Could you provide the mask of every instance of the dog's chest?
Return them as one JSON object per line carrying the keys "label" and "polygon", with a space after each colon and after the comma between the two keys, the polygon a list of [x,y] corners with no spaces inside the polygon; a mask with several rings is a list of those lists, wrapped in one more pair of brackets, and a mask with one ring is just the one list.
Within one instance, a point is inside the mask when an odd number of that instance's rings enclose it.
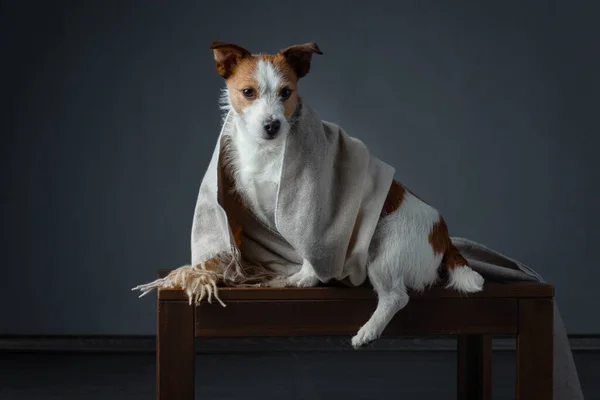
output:
{"label": "dog's chest", "polygon": [[245,168],[242,167],[238,176],[237,186],[247,207],[251,210],[254,216],[261,222],[270,228],[275,230],[275,213],[279,184],[279,180],[281,168],[281,162],[276,158],[271,160],[263,160],[263,164],[257,166]]}

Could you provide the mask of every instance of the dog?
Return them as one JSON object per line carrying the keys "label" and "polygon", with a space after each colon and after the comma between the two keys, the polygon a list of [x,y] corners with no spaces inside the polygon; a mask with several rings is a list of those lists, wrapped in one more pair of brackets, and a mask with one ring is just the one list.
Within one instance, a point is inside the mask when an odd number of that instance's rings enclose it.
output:
{"label": "dog", "polygon": [[[226,82],[220,101],[223,110],[230,113],[237,128],[227,155],[227,171],[243,204],[258,220],[275,231],[275,210],[286,137],[294,123],[301,104],[298,81],[310,72],[313,54],[323,54],[315,42],[288,47],[275,54],[254,54],[239,45],[215,41],[211,45],[217,72]],[[385,328],[396,313],[406,306],[409,300],[408,289],[420,291],[439,281],[441,271],[447,274],[447,287],[465,293],[482,291],[484,278],[469,267],[467,261],[452,244],[445,221],[437,210],[416,196],[395,179],[391,185],[369,248],[367,276],[377,295],[378,302],[374,313],[351,340],[353,348],[365,346],[380,337]],[[320,283],[311,265],[306,262],[300,267],[286,271],[283,286],[296,287],[313,287]]]}

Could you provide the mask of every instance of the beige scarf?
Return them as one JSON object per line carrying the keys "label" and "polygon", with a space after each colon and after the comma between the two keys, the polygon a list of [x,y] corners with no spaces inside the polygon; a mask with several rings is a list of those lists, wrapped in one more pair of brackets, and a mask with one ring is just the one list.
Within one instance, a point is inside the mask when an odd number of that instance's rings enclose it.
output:
{"label": "beige scarf", "polygon": [[180,288],[186,291],[191,302],[198,302],[206,295],[210,301],[213,294],[219,302],[216,286],[258,284],[274,278],[281,265],[299,265],[305,260],[310,262],[320,280],[326,282],[332,279],[349,281],[353,285],[360,285],[365,281],[368,249],[395,172],[394,168],[373,157],[363,142],[350,136],[337,125],[322,120],[310,106],[304,102],[286,140],[275,213],[276,231],[265,226],[248,213],[229,189],[231,185],[224,171],[223,152],[237,125],[232,122],[233,110],[226,116],[210,163],[201,184],[194,214],[191,241],[191,263],[174,270],[169,276],[135,288],[142,291],[142,296],[159,287]]}

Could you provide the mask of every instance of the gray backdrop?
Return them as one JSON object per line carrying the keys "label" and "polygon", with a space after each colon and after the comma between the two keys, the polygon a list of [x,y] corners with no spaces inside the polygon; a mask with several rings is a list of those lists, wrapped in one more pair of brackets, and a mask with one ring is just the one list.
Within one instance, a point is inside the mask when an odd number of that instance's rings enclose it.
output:
{"label": "gray backdrop", "polygon": [[155,327],[153,295],[139,301],[129,288],[154,278],[156,268],[175,267],[188,262],[191,219],[197,191],[218,134],[220,118],[216,101],[223,82],[216,72],[209,45],[213,39],[236,42],[253,51],[273,52],[292,44],[316,41],[325,54],[314,58],[313,71],[300,83],[301,94],[326,118],[368,143],[373,153],[397,168],[397,178],[444,213],[453,235],[475,239],[529,264],[557,287],[557,296],[569,333],[600,333],[597,275],[599,169],[595,159],[598,153],[599,57],[597,44],[600,33],[597,2],[509,1],[483,3],[474,1],[409,1],[367,2],[369,7],[322,1],[229,1],[144,1],[12,1],[1,5],[2,75],[2,198],[2,279],[0,285],[0,334],[154,334]]}

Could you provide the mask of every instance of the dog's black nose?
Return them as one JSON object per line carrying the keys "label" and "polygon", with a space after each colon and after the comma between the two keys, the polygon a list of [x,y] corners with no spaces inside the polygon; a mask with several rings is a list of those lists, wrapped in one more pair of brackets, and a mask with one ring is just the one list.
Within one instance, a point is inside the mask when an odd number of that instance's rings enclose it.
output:
{"label": "dog's black nose", "polygon": [[275,136],[279,130],[281,125],[281,124],[279,120],[270,120],[265,122],[264,127],[265,130],[269,136]]}

